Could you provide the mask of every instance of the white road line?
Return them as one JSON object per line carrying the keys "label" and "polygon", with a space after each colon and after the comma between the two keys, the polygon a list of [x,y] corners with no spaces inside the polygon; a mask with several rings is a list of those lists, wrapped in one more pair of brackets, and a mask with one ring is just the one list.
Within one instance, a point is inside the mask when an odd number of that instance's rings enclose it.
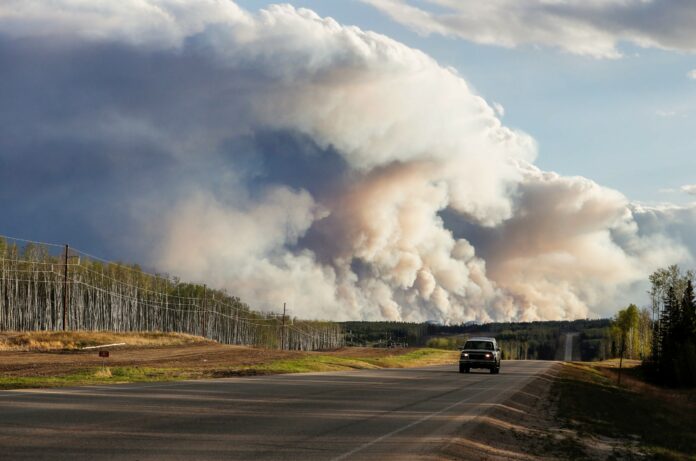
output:
{"label": "white road line", "polygon": [[402,427],[381,436],[371,441],[357,447],[339,456],[332,459],[332,461],[341,461],[365,449],[390,437],[428,420],[472,399],[485,392],[494,390],[490,388],[486,388],[481,391],[456,402],[436,412],[427,415]]}

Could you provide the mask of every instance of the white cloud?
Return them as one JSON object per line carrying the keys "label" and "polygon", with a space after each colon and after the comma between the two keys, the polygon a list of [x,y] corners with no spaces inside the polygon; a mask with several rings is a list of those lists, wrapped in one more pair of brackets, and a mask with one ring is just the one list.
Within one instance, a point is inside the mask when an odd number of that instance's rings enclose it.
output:
{"label": "white cloud", "polygon": [[655,114],[659,117],[664,118],[670,118],[678,115],[678,112],[671,110],[657,110]]}
{"label": "white cloud", "polygon": [[681,187],[681,191],[691,195],[696,195],[696,185],[685,185]]}
{"label": "white cloud", "polygon": [[361,0],[374,6],[387,14],[394,20],[424,35],[437,34],[462,38],[477,43],[510,47],[525,45],[541,45],[555,47],[570,53],[598,58],[616,58],[621,56],[618,46],[619,42],[626,41],[642,47],[696,52],[696,31],[693,27],[696,16],[696,3],[680,1],[610,0],[571,0],[555,1],[533,0],[488,0],[484,2],[473,0],[427,0],[417,3],[410,0]]}
{"label": "white cloud", "polygon": [[692,80],[696,80],[696,69],[693,69],[687,73],[687,77]]}
{"label": "white cloud", "polygon": [[[178,192],[155,200],[142,228],[154,243],[153,264],[178,275],[222,285],[255,306],[274,308],[288,300],[296,315],[340,319],[350,318],[461,321],[473,320],[574,318],[614,312],[615,302],[658,265],[689,261],[696,246],[675,227],[655,225],[656,210],[638,210],[620,194],[584,178],[562,176],[535,168],[536,144],[530,136],[503,126],[498,117],[503,114],[473,92],[463,78],[423,54],[385,36],[342,25],[307,10],[280,4],[251,15],[230,2],[162,1],[112,2],[102,9],[66,0],[49,2],[11,2],[0,6],[0,33],[31,43],[63,41],[71,56],[102,56],[89,50],[89,45],[126,44],[119,57],[132,52],[138,65],[123,65],[129,82],[156,82],[152,92],[124,85],[102,107],[80,106],[80,123],[62,120],[42,130],[69,130],[77,136],[105,136],[103,112],[120,127],[141,126],[143,143],[156,143],[190,168],[210,160],[212,152],[229,151],[229,163],[210,167],[216,175],[234,175],[234,188],[211,173],[197,177],[184,168],[180,175],[186,187],[167,183]],[[234,141],[268,133],[291,133],[307,143],[292,150],[287,142],[255,150]],[[314,171],[310,168],[332,154],[343,169]],[[663,215],[688,224],[693,209]],[[63,71],[77,73],[64,81],[82,85],[79,67]],[[315,187],[321,176],[329,176],[324,188]],[[291,161],[271,169],[285,154]],[[133,138],[129,150],[138,149],[140,138]],[[304,169],[286,172],[301,161]],[[442,217],[449,212],[459,224]]]}
{"label": "white cloud", "polygon": [[493,102],[492,105],[497,115],[502,118],[505,114],[505,110],[503,105],[497,102]]}

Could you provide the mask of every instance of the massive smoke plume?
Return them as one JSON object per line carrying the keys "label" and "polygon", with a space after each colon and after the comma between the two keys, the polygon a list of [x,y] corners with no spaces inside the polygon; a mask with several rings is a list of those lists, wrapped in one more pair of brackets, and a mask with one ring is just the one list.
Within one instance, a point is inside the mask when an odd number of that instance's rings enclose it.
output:
{"label": "massive smoke plume", "polygon": [[[504,127],[489,104],[471,90],[463,78],[424,54],[379,34],[341,25],[307,10],[281,5],[251,14],[229,1],[113,1],[90,6],[66,1],[8,1],[0,5],[0,68],[6,69],[0,99],[0,158],[3,164],[1,193],[12,217],[27,220],[27,210],[15,202],[28,194],[46,210],[68,195],[78,200],[65,219],[46,218],[62,232],[80,228],[88,241],[101,238],[101,245],[180,276],[227,288],[257,308],[276,309],[286,301],[296,316],[335,319],[392,319],[445,321],[573,318],[611,314],[657,265],[691,262],[696,243],[683,229],[694,226],[696,208],[642,207],[584,177],[564,177],[535,168],[536,144],[528,135]],[[38,170],[40,194],[9,172]]]}

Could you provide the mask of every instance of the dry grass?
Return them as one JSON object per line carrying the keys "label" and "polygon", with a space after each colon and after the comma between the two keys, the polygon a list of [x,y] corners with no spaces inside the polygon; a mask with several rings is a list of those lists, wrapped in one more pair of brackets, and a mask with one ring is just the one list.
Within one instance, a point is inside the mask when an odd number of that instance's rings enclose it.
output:
{"label": "dry grass", "polygon": [[[615,369],[619,369],[620,360],[617,358],[594,362],[590,363],[594,367]],[[642,362],[640,360],[628,359],[624,359],[622,365],[623,368],[628,369],[635,368],[640,366]]]}
{"label": "dry grass", "polygon": [[85,347],[126,342],[126,346],[147,347],[186,345],[209,342],[201,337],[177,333],[144,332],[140,333],[94,332],[83,331],[85,332],[4,332],[0,333],[0,351],[45,351],[68,350],[78,350]]}
{"label": "dry grass", "polygon": [[696,460],[696,413],[693,406],[688,403],[688,397],[694,395],[694,390],[683,390],[678,393],[668,389],[662,389],[641,381],[640,367],[625,369],[621,387],[617,385],[616,368],[606,363],[575,363],[565,363],[553,388],[558,404],[558,415],[566,428],[576,434],[574,441],[587,459],[608,459],[594,456],[601,446],[608,447],[615,459],[631,459],[638,458],[676,460]]}
{"label": "dry grass", "polygon": [[[627,390],[657,399],[661,400],[664,404],[686,409],[696,413],[696,390],[687,388],[678,388],[662,387],[649,382],[644,374],[644,370],[641,366],[641,362],[637,360],[630,360],[628,366],[625,359],[624,361],[621,382],[621,387]],[[613,383],[618,383],[618,359],[599,362],[594,362],[591,364],[594,370],[600,372]]]}
{"label": "dry grass", "polygon": [[112,373],[110,369],[111,368],[105,367],[97,369],[97,370],[94,374],[95,378],[110,378],[112,377]]}

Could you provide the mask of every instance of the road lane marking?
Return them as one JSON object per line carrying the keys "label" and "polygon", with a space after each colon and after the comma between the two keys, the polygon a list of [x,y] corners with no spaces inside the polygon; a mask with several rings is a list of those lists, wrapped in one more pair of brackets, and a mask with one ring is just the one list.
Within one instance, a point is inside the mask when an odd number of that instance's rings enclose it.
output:
{"label": "road lane marking", "polygon": [[[370,441],[363,444],[339,456],[331,459],[334,461],[342,461],[365,449],[417,425],[442,414],[458,406],[471,400],[488,391],[495,391],[500,395],[505,394],[507,399],[507,395],[515,392],[520,389],[510,389],[511,385],[516,384],[523,388],[538,372],[530,376],[524,376],[520,382],[513,379],[520,375],[511,374],[503,377],[502,384],[500,381],[492,387],[486,388],[476,393],[458,401],[436,412],[426,415],[419,419]],[[483,412],[489,408],[484,407],[478,414]],[[479,405],[483,406],[484,402]]]}
{"label": "road lane marking", "polygon": [[436,412],[427,415],[402,427],[392,431],[364,444],[357,447],[339,456],[332,459],[332,461],[341,461],[361,451],[386,439],[417,425],[441,414],[451,409],[476,397],[485,392],[493,390],[490,388],[486,388],[479,392],[458,401]]}

